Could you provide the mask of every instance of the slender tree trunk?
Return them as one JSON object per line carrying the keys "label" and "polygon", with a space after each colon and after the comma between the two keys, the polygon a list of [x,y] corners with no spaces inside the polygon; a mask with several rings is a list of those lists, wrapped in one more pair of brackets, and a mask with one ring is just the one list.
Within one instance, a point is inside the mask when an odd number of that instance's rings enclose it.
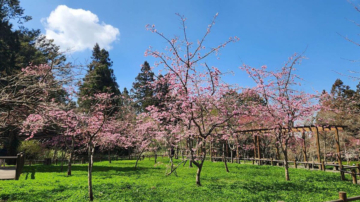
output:
{"label": "slender tree trunk", "polygon": [[189,167],[193,167],[192,162],[193,164],[193,157],[192,159],[193,155],[192,146],[193,142],[192,139],[191,141],[189,137],[188,142],[189,148],[191,157],[189,161]]}
{"label": "slender tree trunk", "polygon": [[196,184],[199,186],[201,186],[201,173],[204,162],[206,158],[206,149],[205,145],[206,143],[207,142],[203,141],[201,147],[203,155],[201,161],[200,159],[200,163],[198,163],[194,162],[194,163],[198,168],[196,176]]}
{"label": "slender tree trunk", "polygon": [[280,157],[279,148],[277,144],[275,144],[276,154],[275,158],[276,156],[276,160],[280,160]]}
{"label": "slender tree trunk", "polygon": [[142,150],[138,156],[136,161],[135,168],[137,168],[138,162],[141,158],[142,153],[143,155],[144,150]]}
{"label": "slender tree trunk", "polygon": [[54,163],[56,158],[57,160],[57,154],[58,148],[56,147],[54,152],[52,160],[53,160]]}
{"label": "slender tree trunk", "polygon": [[285,177],[286,181],[290,181],[289,172],[288,168],[289,168],[288,162],[287,149],[286,147],[284,151],[283,150],[284,157],[284,161],[285,173]]}
{"label": "slender tree trunk", "polygon": [[176,154],[175,159],[178,159],[179,157],[179,148],[177,146],[176,150]]}
{"label": "slender tree trunk", "polygon": [[67,176],[71,176],[72,161],[73,155],[73,151],[71,151],[70,154],[68,161],[68,165]]}
{"label": "slender tree trunk", "polygon": [[75,139],[72,135],[71,143],[70,156],[68,162],[68,170],[67,175],[70,176],[71,176],[72,161],[74,153],[74,145]]}
{"label": "slender tree trunk", "polygon": [[240,163],[239,150],[239,146],[237,142],[236,147],[236,153],[237,163]]}
{"label": "slender tree trunk", "polygon": [[319,134],[317,126],[316,129],[315,137],[316,137],[317,152],[318,163],[321,163],[321,153],[320,149]]}
{"label": "slender tree trunk", "polygon": [[200,176],[201,178],[201,173],[203,164],[200,164],[200,166],[198,168],[196,176],[196,184],[199,186],[201,186],[201,181]]}
{"label": "slender tree trunk", "polygon": [[257,138],[257,151],[258,157],[259,159],[258,164],[261,165],[261,156],[260,143],[261,139],[260,141],[260,135],[258,135]]}
{"label": "slender tree trunk", "polygon": [[210,140],[210,153],[209,151],[210,159],[211,163],[213,160],[212,156],[213,158],[212,151],[212,143]]}
{"label": "slender tree trunk", "polygon": [[[303,154],[304,162],[307,162],[308,161],[307,157],[306,146],[306,139],[305,132],[304,130],[302,134],[303,144]],[[304,165],[305,169],[308,165],[306,164]]]}
{"label": "slender tree trunk", "polygon": [[[61,173],[63,171],[63,167],[64,157],[64,152],[62,149],[61,162]],[[31,162],[31,161],[30,160],[30,162]],[[30,163],[30,165],[31,165],[31,164]]]}
{"label": "slender tree trunk", "polygon": [[91,144],[89,144],[88,153],[89,162],[88,165],[88,188],[89,200],[92,201],[94,200],[92,186],[92,173],[93,163],[93,159],[94,149]]}
{"label": "slender tree trunk", "polygon": [[326,164],[326,133],[324,130],[323,134],[324,132],[324,158],[323,156],[324,160],[323,160]]}
{"label": "slender tree trunk", "polygon": [[257,139],[255,135],[253,136],[254,140],[254,159],[258,158],[257,157]]}
{"label": "slender tree trunk", "polygon": [[227,164],[227,160],[225,156],[225,143],[223,143],[223,159],[225,167],[226,172],[230,172],[229,171]]}
{"label": "slender tree trunk", "polygon": [[156,165],[157,162],[157,153],[158,152],[154,151],[154,157],[155,155],[154,159]]}

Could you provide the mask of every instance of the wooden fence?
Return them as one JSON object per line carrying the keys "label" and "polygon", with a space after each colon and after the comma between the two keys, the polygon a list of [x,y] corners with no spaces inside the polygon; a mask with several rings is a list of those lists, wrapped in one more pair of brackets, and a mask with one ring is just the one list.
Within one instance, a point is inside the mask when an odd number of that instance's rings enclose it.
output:
{"label": "wooden fence", "polygon": [[360,200],[360,196],[353,197],[349,198],[347,198],[347,196],[346,192],[339,192],[339,199],[330,201],[328,202],[342,202],[355,201]]}
{"label": "wooden fence", "polygon": [[[313,162],[315,161],[309,162],[310,161],[305,162],[301,161],[288,161],[289,167],[292,166],[295,168],[299,168],[297,167],[302,164],[305,168],[312,169],[310,168],[315,169],[317,166],[317,169],[324,171],[329,167],[333,167],[333,171],[339,171],[341,180],[345,180],[344,175],[345,174],[349,174],[351,175],[353,184],[357,184],[357,178],[360,174],[360,165],[358,164],[354,166],[342,165],[341,167],[339,164],[335,163],[325,163],[323,160],[321,163]],[[241,160],[246,161],[251,161],[253,165],[254,164],[256,163],[259,165],[267,164],[269,165],[276,166],[274,165],[280,166],[284,166],[284,160],[279,160],[260,158],[262,159],[254,158],[235,158],[227,157],[225,158],[228,162],[233,162],[234,160],[239,163],[240,163]],[[212,160],[224,159],[223,157],[213,157]]]}

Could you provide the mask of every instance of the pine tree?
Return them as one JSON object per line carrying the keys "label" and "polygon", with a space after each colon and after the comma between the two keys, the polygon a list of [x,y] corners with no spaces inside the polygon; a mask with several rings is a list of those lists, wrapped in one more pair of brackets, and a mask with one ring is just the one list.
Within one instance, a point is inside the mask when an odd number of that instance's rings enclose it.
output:
{"label": "pine tree", "polygon": [[[110,93],[114,95],[112,96],[117,96],[121,95],[115,76],[111,67],[113,63],[112,62],[109,57],[109,53],[104,49],[100,49],[100,46],[97,44],[94,45],[92,56],[92,61],[88,67],[89,68],[87,73],[80,88],[80,95],[78,101],[79,106],[82,110],[86,111],[90,108],[92,104],[90,100],[82,99],[87,96],[91,96],[97,93]],[[115,100],[113,104],[119,104],[119,100]]]}
{"label": "pine tree", "polygon": [[135,82],[133,83],[133,87],[131,91],[133,95],[132,96],[135,101],[135,106],[137,110],[138,113],[145,112],[147,107],[155,104],[155,101],[153,96],[154,94],[153,90],[150,85],[154,80],[154,74],[151,70],[149,63],[146,60],[142,66],[141,71],[135,79]]}

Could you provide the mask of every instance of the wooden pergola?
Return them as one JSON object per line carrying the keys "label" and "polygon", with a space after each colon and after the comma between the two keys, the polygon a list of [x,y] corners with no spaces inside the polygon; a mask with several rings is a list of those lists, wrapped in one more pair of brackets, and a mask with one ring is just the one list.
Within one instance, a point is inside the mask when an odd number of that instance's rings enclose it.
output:
{"label": "wooden pergola", "polygon": [[[316,141],[317,151],[318,162],[321,163],[320,143],[319,142],[319,131],[334,131],[335,133],[335,139],[337,151],[337,156],[339,165],[342,170],[342,165],[340,144],[339,135],[339,131],[343,131],[346,126],[342,125],[333,125],[319,126],[311,125],[307,126],[303,125],[305,126],[299,126],[293,127],[289,129],[287,128],[263,128],[257,129],[243,130],[235,131],[235,133],[248,133],[252,134],[257,133],[272,133],[276,131],[287,132],[301,132],[303,133],[302,137],[305,142],[305,132],[314,132],[315,134]],[[260,150],[260,138],[257,134],[254,137],[254,152],[255,158],[257,158],[261,159]],[[305,144],[303,145],[304,161],[307,161]]]}

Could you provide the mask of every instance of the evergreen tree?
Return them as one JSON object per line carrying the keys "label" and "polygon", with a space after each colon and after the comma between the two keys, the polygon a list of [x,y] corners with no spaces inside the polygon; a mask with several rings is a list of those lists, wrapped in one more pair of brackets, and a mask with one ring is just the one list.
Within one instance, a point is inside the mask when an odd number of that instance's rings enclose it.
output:
{"label": "evergreen tree", "polygon": [[[32,18],[23,14],[25,9],[21,8],[19,0],[0,0],[0,78],[3,78],[17,74],[21,69],[26,67],[31,63],[34,65],[49,63],[52,67],[62,65],[66,58],[59,51],[59,47],[54,44],[52,40],[47,40],[45,36],[40,36],[40,30],[30,30],[21,25]],[[20,131],[17,124],[22,122],[22,119],[32,112],[31,109],[24,106],[10,105],[0,106],[0,119],[5,120],[2,115],[7,114],[15,115],[17,119],[11,119],[15,121],[7,121],[5,126],[0,131],[0,141],[4,141],[6,142],[5,146],[7,150],[7,155],[12,156],[16,155],[17,146],[19,145],[18,135]],[[52,96],[61,100],[61,97],[65,96],[65,91],[59,92],[51,92]],[[7,79],[1,79],[0,84],[1,88],[9,87],[9,83]],[[19,92],[25,87],[23,86],[16,86],[10,91],[14,93]],[[23,114],[15,114],[16,110],[20,108],[23,110]],[[12,25],[16,24],[18,28]],[[55,78],[47,78],[51,80]]]}
{"label": "evergreen tree", "polygon": [[354,90],[350,89],[350,86],[346,85],[344,85],[343,81],[339,79],[337,79],[332,86],[331,93],[333,95],[336,97],[346,98],[350,98],[354,96],[356,92]]}
{"label": "evergreen tree", "polygon": [[[80,95],[78,100],[79,106],[82,110],[87,111],[93,103],[90,100],[82,99],[86,96],[91,96],[97,93],[110,93],[114,95],[112,96],[117,96],[121,95],[115,76],[111,68],[112,62],[109,57],[109,53],[104,49],[100,49],[99,45],[95,44],[92,55],[92,61],[88,67],[89,67],[87,74],[86,74],[82,84],[80,87]],[[119,99],[114,101],[114,104],[120,104]]]}
{"label": "evergreen tree", "polygon": [[154,74],[151,70],[149,63],[146,60],[142,66],[141,71],[135,79],[135,82],[133,83],[133,87],[131,91],[132,92],[132,96],[135,102],[135,106],[137,110],[138,113],[145,112],[147,107],[155,104],[154,93],[153,89],[150,85],[154,80]]}

